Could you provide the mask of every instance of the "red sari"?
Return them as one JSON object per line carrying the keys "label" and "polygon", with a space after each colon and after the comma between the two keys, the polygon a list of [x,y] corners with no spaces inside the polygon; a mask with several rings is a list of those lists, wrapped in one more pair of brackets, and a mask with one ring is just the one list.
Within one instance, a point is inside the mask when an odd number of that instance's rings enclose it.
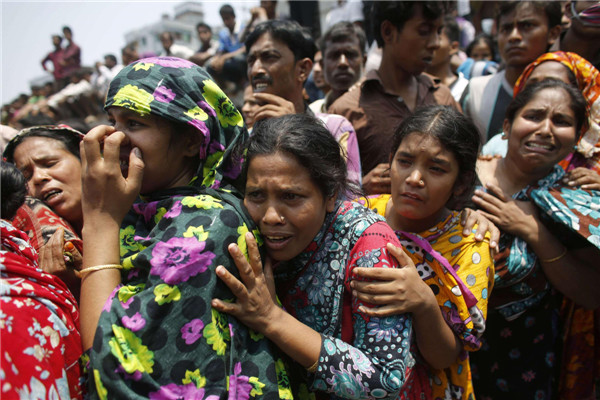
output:
{"label": "red sari", "polygon": [[0,220],[1,236],[0,265],[1,272],[0,295],[0,331],[3,346],[0,352],[0,370],[3,375],[0,398],[43,398],[82,399],[82,392],[80,384],[81,369],[78,361],[82,353],[82,348],[79,330],[79,310],[74,297],[59,278],[45,273],[38,267],[38,256],[25,233],[17,229],[5,220]]}

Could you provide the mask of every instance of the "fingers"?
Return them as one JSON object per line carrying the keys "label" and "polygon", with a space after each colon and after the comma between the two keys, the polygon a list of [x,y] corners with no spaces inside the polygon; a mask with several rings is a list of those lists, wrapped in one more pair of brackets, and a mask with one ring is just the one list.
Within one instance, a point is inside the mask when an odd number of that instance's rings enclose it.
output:
{"label": "fingers", "polygon": [[381,280],[371,281],[367,281],[353,280],[350,285],[352,289],[353,293],[361,293],[367,295],[392,295],[397,294],[397,287],[393,285],[393,281],[385,281]]}
{"label": "fingers", "polygon": [[232,292],[237,299],[241,301],[247,301],[248,297],[248,292],[245,285],[241,282],[227,270],[224,266],[221,265],[216,268],[216,272],[217,276],[221,279]]}
{"label": "fingers", "polygon": [[239,317],[241,310],[240,306],[236,303],[225,302],[219,299],[212,299],[211,306],[218,311],[230,314],[236,317]]}
{"label": "fingers", "polygon": [[499,212],[499,206],[501,205],[502,201],[494,196],[486,193],[480,190],[476,190],[472,197],[472,201],[480,208],[479,212],[482,212],[482,209],[489,213],[498,214]]}
{"label": "fingers", "polygon": [[247,245],[249,259],[250,261],[250,265],[252,269],[254,276],[258,276],[263,273],[263,269],[262,262],[258,246],[253,234],[250,232],[246,232],[245,237]]}
{"label": "fingers", "polygon": [[66,252],[70,254],[71,262],[73,268],[77,270],[80,270],[83,263],[83,259],[81,254],[77,248],[70,242],[66,242],[64,246],[64,252]]}
{"label": "fingers", "polygon": [[402,314],[406,312],[402,307],[395,305],[387,305],[379,307],[369,307],[362,305],[359,307],[359,311],[369,316],[376,317],[386,317],[399,314]]}
{"label": "fingers", "polygon": [[[255,275],[252,267],[250,263],[246,258],[239,248],[236,243],[231,243],[228,247],[229,252],[232,257],[237,268],[240,274],[240,276],[245,285],[249,289],[255,286]],[[231,274],[225,270],[229,275]]]}
{"label": "fingers", "polygon": [[357,299],[363,302],[375,305],[385,305],[393,303],[396,299],[394,294],[374,294],[363,292],[357,290],[353,290],[352,295]]}
{"label": "fingers", "polygon": [[[116,132],[115,128],[110,126],[105,125],[101,125],[94,128],[87,133],[82,140],[80,148],[85,155],[85,161],[88,163],[101,159],[101,144],[106,136],[112,133]],[[82,156],[82,162],[84,157]]]}
{"label": "fingers", "polygon": [[387,243],[387,249],[398,262],[401,267],[415,267],[414,263],[410,257],[405,253],[401,247],[396,246],[391,243]]}
{"label": "fingers", "polygon": [[131,184],[134,189],[136,193],[140,193],[145,165],[142,158],[142,154],[140,149],[136,147],[131,152],[129,156],[129,163],[127,181]]}
{"label": "fingers", "polygon": [[277,304],[277,297],[275,284],[274,279],[272,263],[270,259],[271,258],[267,258],[264,264],[263,271],[269,292],[274,303]]}
{"label": "fingers", "polygon": [[497,198],[503,202],[506,202],[507,200],[502,189],[498,186],[490,183],[487,183],[485,186],[489,193],[490,193]]}

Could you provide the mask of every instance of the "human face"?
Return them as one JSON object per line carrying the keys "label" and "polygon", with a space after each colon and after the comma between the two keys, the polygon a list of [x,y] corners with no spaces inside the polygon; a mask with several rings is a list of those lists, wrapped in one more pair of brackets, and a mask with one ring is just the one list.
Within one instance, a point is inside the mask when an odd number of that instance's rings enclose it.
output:
{"label": "human face", "polygon": [[390,168],[392,200],[390,209],[386,210],[386,217],[393,228],[415,232],[421,232],[433,226],[446,216],[448,212],[446,205],[453,194],[457,193],[456,184],[459,172],[459,165],[453,153],[445,149],[437,138],[418,132],[413,132],[406,136],[402,141],[391,161]]}
{"label": "human face", "polygon": [[221,15],[224,26],[228,28],[232,33],[235,27],[236,20],[234,15],[224,14],[226,15],[222,14]]}
{"label": "human face", "polygon": [[61,44],[62,40],[60,36],[53,36],[52,39],[53,45],[58,48]]}
{"label": "human face", "polygon": [[549,60],[540,64],[534,68],[529,77],[526,83],[530,84],[549,78],[557,79],[569,84],[571,83],[569,78],[568,71],[567,67],[557,61],[553,61]]}
{"label": "human face", "polygon": [[285,43],[273,38],[270,33],[265,33],[256,41],[250,49],[247,60],[248,68],[248,77],[255,93],[263,92],[275,95],[289,100],[295,98],[302,90],[302,84],[298,83],[298,75],[299,71],[292,52]]}
{"label": "human face", "polygon": [[65,148],[62,142],[51,138],[43,137],[28,137],[16,147],[13,157],[15,165],[22,171],[28,182],[28,189],[30,195],[41,200],[54,210],[57,214],[79,229],[81,228],[83,221],[81,206],[81,164],[79,159]]}
{"label": "human face", "polygon": [[391,33],[384,47],[384,52],[390,52],[393,56],[396,67],[412,75],[419,75],[432,63],[434,55],[440,44],[440,38],[443,26],[443,16],[433,20],[427,19],[422,15],[422,5],[416,4],[413,17],[406,21],[401,31],[400,31],[388,21],[383,22],[390,25]]}
{"label": "human face", "polygon": [[508,67],[524,68],[542,54],[546,52],[547,48],[554,42],[561,28],[556,26],[551,32],[548,26],[548,21],[547,16],[532,5],[528,3],[519,6],[510,13],[500,16],[499,21],[498,38],[498,47],[500,55]]}
{"label": "human face", "polygon": [[212,39],[212,35],[211,31],[207,28],[202,26],[203,27],[198,28],[198,32],[197,30],[199,40],[203,43],[208,43]]}
{"label": "human face", "polygon": [[300,254],[312,241],[323,225],[326,213],[334,210],[335,202],[335,197],[327,199],[312,180],[307,169],[299,163],[295,157],[286,153],[278,152],[274,154],[256,156],[249,162],[244,203],[254,221],[258,226],[264,238],[267,251],[270,257],[277,261],[289,260]]}
{"label": "human face", "polygon": [[520,110],[516,113],[512,125],[506,119],[504,123],[504,130],[508,135],[508,145],[507,158],[514,160],[523,171],[534,172],[539,172],[544,175],[559,161],[572,151],[576,140],[576,129],[577,123],[570,102],[564,100],[570,97],[563,89],[553,88],[548,88],[540,91]]}
{"label": "human face", "polygon": [[167,51],[169,50],[173,43],[173,42],[171,39],[170,35],[169,35],[165,33],[161,35],[160,39],[164,49]]}
{"label": "human face", "polygon": [[252,127],[254,122],[254,115],[256,111],[260,106],[256,100],[253,95],[252,87],[253,86],[249,85],[245,88],[243,101],[243,105],[241,110],[244,118],[244,121],[249,129]]}
{"label": "human face", "polygon": [[322,66],[323,66],[322,59],[322,52],[318,50],[314,57],[313,72],[313,79],[315,84],[317,88],[322,90],[327,88],[328,84],[326,83],[324,78]]}
{"label": "human face", "polygon": [[328,84],[335,90],[341,92],[345,92],[355,83],[361,78],[365,61],[357,36],[349,36],[346,40],[339,42],[329,42],[327,43],[323,60],[325,79]]}
{"label": "human face", "polygon": [[472,48],[470,57],[476,61],[492,61],[492,51],[484,40],[479,40]]}
{"label": "human face", "polygon": [[450,59],[453,53],[454,53],[453,49],[452,44],[447,35],[443,30],[440,36],[439,47],[435,51],[433,59],[431,65],[433,67],[437,67],[441,65],[445,65],[450,63]]}
{"label": "human face", "polygon": [[173,188],[188,185],[194,175],[194,166],[190,157],[197,156],[199,143],[193,143],[191,138],[183,135],[180,140],[172,140],[173,127],[166,119],[151,115],[141,116],[135,112],[121,107],[109,107],[108,112],[108,119],[115,129],[124,133],[127,138],[121,143],[120,156],[122,174],[127,177],[129,156],[131,151],[136,147],[141,151],[144,164],[144,170],[141,190],[141,194],[148,194],[158,190]]}

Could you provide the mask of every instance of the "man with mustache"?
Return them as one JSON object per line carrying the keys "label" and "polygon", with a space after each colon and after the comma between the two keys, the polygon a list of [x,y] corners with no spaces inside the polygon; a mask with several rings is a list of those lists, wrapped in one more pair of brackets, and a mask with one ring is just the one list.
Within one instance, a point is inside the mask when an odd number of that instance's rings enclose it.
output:
{"label": "man with mustache", "polygon": [[[303,92],[304,83],[311,71],[316,47],[310,35],[295,21],[271,20],[258,24],[245,41],[247,52],[248,78],[252,86],[254,99],[260,104],[251,115],[255,124],[262,119],[272,118],[295,113],[312,113],[304,99]],[[361,179],[360,160],[355,130],[346,118],[336,115],[318,113],[314,116],[321,120],[340,144],[345,152],[348,166],[348,179],[360,186]]]}
{"label": "man with mustache", "polygon": [[495,74],[471,79],[470,83],[462,102],[465,114],[472,119],[479,130],[484,144],[493,136],[502,132],[505,111],[513,96],[513,86],[527,65],[546,52],[559,36],[561,29],[560,25],[562,16],[560,2],[552,1],[510,1],[501,3],[496,18],[498,50],[505,67],[502,71]]}
{"label": "man with mustache", "polygon": [[448,105],[459,108],[447,87],[423,72],[427,66],[431,64],[435,50],[439,47],[441,31],[447,2],[441,1],[382,1],[373,3],[372,20],[377,43],[382,49],[382,58],[380,67],[376,70],[368,71],[363,82],[351,88],[328,108],[328,112],[342,115],[349,119],[357,131],[362,168],[365,174],[362,180],[363,188],[367,194],[390,193],[391,185],[388,160],[392,137],[396,127],[418,107],[437,104]]}

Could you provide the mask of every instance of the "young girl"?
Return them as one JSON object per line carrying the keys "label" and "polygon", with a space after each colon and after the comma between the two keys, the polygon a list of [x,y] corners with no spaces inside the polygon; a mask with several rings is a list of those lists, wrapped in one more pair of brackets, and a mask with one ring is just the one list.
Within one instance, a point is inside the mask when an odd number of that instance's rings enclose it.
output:
{"label": "young girl", "polygon": [[267,339],[247,329],[234,318],[210,308],[212,297],[230,297],[231,293],[216,276],[215,269],[218,264],[236,271],[226,249],[229,243],[237,243],[245,249],[245,233],[255,227],[242,208],[241,198],[234,185],[241,169],[230,152],[236,143],[248,137],[241,115],[203,69],[188,61],[169,57],[141,59],[124,68],[112,81],[105,105],[112,126],[98,126],[86,134],[82,146],[84,268],[82,272],[81,321],[82,341],[90,356],[90,390],[93,398],[148,399],[183,398],[189,399],[226,398],[234,399],[263,398],[288,398],[287,376],[282,362],[274,355]]}
{"label": "young girl", "polygon": [[354,270],[357,277],[377,281],[371,282],[352,281],[352,286],[358,299],[381,307],[363,309],[367,315],[381,317],[401,313],[412,312],[417,346],[413,349],[417,360],[412,379],[405,387],[402,398],[411,399],[424,395],[429,399],[470,399],[473,395],[468,352],[477,350],[480,345],[480,337],[484,331],[488,297],[493,286],[494,266],[491,259],[489,241],[475,241],[475,235],[463,236],[464,225],[460,222],[460,209],[462,201],[470,195],[475,179],[475,167],[479,146],[479,138],[476,128],[467,118],[449,107],[437,106],[418,110],[401,124],[395,134],[390,158],[392,194],[370,197],[366,204],[384,217],[396,233],[412,262],[397,270],[386,269],[374,270],[359,268]]}

